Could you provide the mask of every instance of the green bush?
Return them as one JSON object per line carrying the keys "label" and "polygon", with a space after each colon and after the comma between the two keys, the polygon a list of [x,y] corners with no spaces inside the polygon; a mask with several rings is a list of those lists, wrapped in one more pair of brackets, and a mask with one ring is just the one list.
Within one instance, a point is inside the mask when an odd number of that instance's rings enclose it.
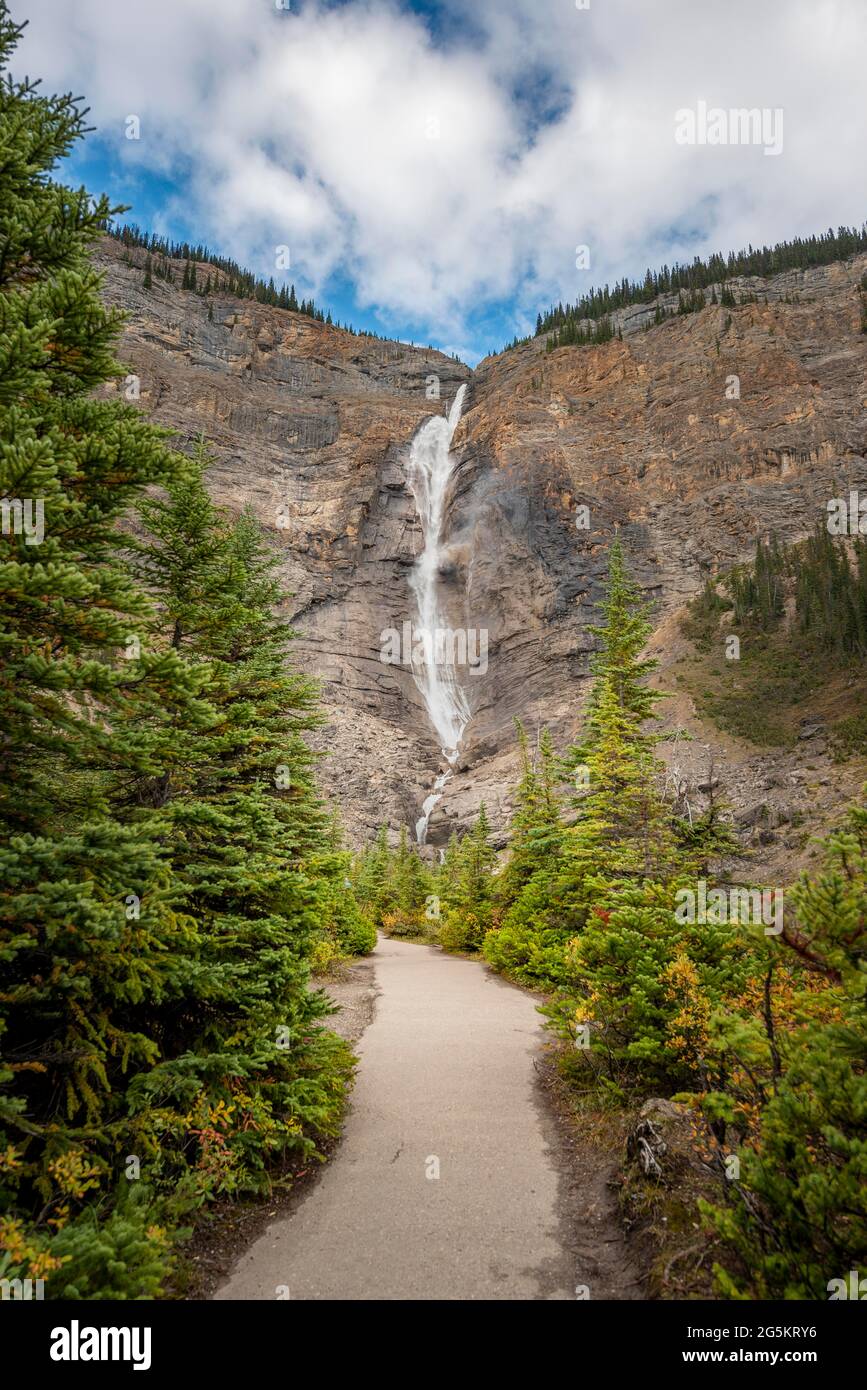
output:
{"label": "green bush", "polygon": [[740,1259],[732,1270],[719,1263],[715,1269],[720,1290],[726,1297],[767,1299],[828,1299],[831,1279],[847,1278],[851,1269],[867,1276],[867,1034],[861,1016],[850,1025],[808,1030],[800,1049],[762,1113],[756,1147],[740,1149],[741,1174],[726,1208],[703,1203],[701,1208],[715,1230]]}
{"label": "green bush", "polygon": [[569,870],[569,865],[556,858],[553,864],[535,873],[523,887],[499,927],[488,931],[484,938],[483,953],[492,966],[530,984],[565,987],[573,982],[574,974],[570,964],[569,947],[586,922],[588,910],[582,885]]}
{"label": "green bush", "polygon": [[368,954],[375,948],[377,940],[377,932],[373,924],[359,912],[352,922],[346,925],[340,933],[340,943],[344,951],[350,955],[363,955]]}
{"label": "green bush", "polygon": [[477,949],[483,938],[478,924],[461,911],[448,911],[444,917],[439,928],[439,943],[443,949],[449,952],[462,953]]}
{"label": "green bush", "polygon": [[741,1180],[732,1184],[728,1205],[702,1207],[712,1227],[727,1242],[737,1261],[731,1269],[721,1261],[716,1270],[721,1292],[733,1298],[828,1299],[831,1279],[846,1279],[852,1270],[867,1274],[867,906],[867,806],[851,807],[844,825],[827,840],[823,866],[815,878],[803,877],[788,896],[794,919],[784,925],[783,944],[809,965],[808,979],[824,979],[827,985],[820,997],[827,1022],[805,1020],[792,1034],[749,1143],[740,1150]]}
{"label": "green bush", "polygon": [[383,929],[388,936],[400,939],[417,939],[427,935],[429,925],[422,912],[402,912],[399,908],[385,914],[382,920]]}

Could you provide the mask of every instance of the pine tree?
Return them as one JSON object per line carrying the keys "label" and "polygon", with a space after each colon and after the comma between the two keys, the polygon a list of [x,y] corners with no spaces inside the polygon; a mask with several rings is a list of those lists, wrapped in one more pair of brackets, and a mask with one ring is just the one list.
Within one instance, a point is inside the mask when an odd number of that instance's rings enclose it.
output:
{"label": "pine tree", "polygon": [[867,956],[867,804],[852,807],[842,827],[827,839],[823,864],[814,876],[804,875],[789,895],[782,942],[806,968],[808,981],[822,976],[832,991],[829,1009],[820,1010],[814,987],[804,991],[800,1026],[785,1038],[783,1058],[751,1143],[740,1149],[740,1182],[727,1184],[727,1205],[699,1204],[736,1259],[717,1263],[716,1272],[721,1293],[736,1298],[828,1300],[832,1280],[867,1277],[867,1161],[863,1121],[867,1104],[867,1009],[865,1005],[864,967]]}
{"label": "pine tree", "polygon": [[506,866],[497,879],[496,894],[501,913],[508,909],[534,874],[551,862],[558,852],[562,830],[555,790],[556,778],[555,757],[548,729],[542,731],[536,757],[531,757],[525,729],[516,718],[521,775],[513,797],[514,808],[510,823],[510,853]]}
{"label": "pine tree", "polygon": [[318,929],[312,952],[311,961],[315,969],[321,969],[336,959],[370,952],[376,946],[376,926],[360,904],[353,879],[353,857],[345,848],[341,821],[338,810],[332,809],[328,822],[325,847],[309,859],[310,873],[319,883]]}
{"label": "pine tree", "polygon": [[661,696],[643,683],[657,663],[641,655],[651,629],[644,613],[639,589],[627,573],[620,541],[615,539],[609,555],[609,574],[602,606],[604,622],[589,629],[600,641],[600,650],[590,659],[594,682],[586,711],[584,737],[568,751],[564,765],[577,784],[571,803],[578,814],[567,841],[567,851],[576,872],[587,875],[603,872],[607,876],[658,876],[672,861],[672,839],[667,812],[658,790],[659,766],[653,750],[657,739],[644,728]]}
{"label": "pine tree", "polygon": [[436,887],[438,896],[448,902],[455,894],[460,871],[460,838],[456,831],[452,831],[436,872]]}
{"label": "pine tree", "polygon": [[[232,521],[213,506],[201,480],[201,458],[167,486],[165,498],[149,498],[140,508],[148,535],[134,547],[135,569],[155,600],[155,619],[147,634],[148,647],[179,653],[202,678],[207,708],[192,706],[167,720],[161,705],[120,711],[134,726],[129,735],[159,749],[157,776],[141,759],[139,776],[125,778],[113,791],[118,808],[157,820],[188,909],[200,925],[198,952],[189,964],[183,1006],[161,1010],[153,1023],[161,1058],[138,1084],[137,1103],[148,1110],[180,1104],[186,1113],[205,1118],[221,1106],[233,1108],[219,1151],[207,1151],[218,1190],[265,1184],[267,1161],[293,1150],[311,1151],[314,1134],[333,1134],[339,1113],[334,1083],[347,1074],[348,1061],[342,1043],[316,1025],[331,1007],[321,994],[308,991],[309,959],[326,923],[339,933],[335,877],[348,866],[329,849],[330,821],[314,790],[311,754],[302,735],[319,721],[312,682],[287,670],[287,648],[293,633],[277,612],[281,596],[273,574],[275,564],[252,517]],[[174,1180],[182,1174],[188,1138],[181,1133],[177,1151],[164,1136],[160,1158],[161,1180]]]}
{"label": "pine tree", "polygon": [[[673,872],[679,860],[671,818],[658,789],[659,770],[654,736],[644,730],[660,697],[643,683],[656,664],[641,656],[650,631],[637,586],[627,574],[619,541],[611,546],[608,581],[602,605],[604,623],[590,628],[601,644],[591,663],[594,681],[585,715],[583,739],[567,751],[562,770],[575,789],[570,799],[575,821],[560,832],[552,813],[550,788],[536,862],[497,929],[489,932],[484,944],[485,957],[495,966],[528,981],[576,988],[575,950],[582,933],[606,930],[611,899],[624,887]],[[534,796],[533,781],[525,782],[525,796]]]}
{"label": "pine tree", "polygon": [[376,926],[381,926],[384,912],[390,910],[393,900],[390,882],[390,872],[391,856],[388,844],[388,831],[386,825],[382,825],[373,844],[368,844],[356,862],[354,874],[355,893],[362,910]]}
{"label": "pine tree", "polygon": [[490,830],[484,802],[482,801],[474,827],[460,842],[457,882],[448,901],[448,911],[440,933],[441,943],[449,950],[480,949],[486,932],[492,926],[494,911],[494,872],[497,860],[495,851],[489,842]]}
{"label": "pine tree", "polygon": [[[138,1151],[130,1142],[128,1097],[136,1076],[153,1062],[156,1049],[145,1022],[152,1002],[177,996],[186,944],[195,936],[153,825],[122,825],[108,813],[102,786],[106,768],[123,764],[130,751],[113,718],[121,700],[158,687],[179,704],[187,698],[183,668],[174,654],[138,657],[130,639],[147,619],[148,603],[131,582],[120,559],[117,523],[145,488],[176,477],[180,462],[132,405],[93,397],[94,388],[122,374],[113,356],[120,318],[102,306],[88,254],[113,208],[54,182],[51,171],[83,134],[84,117],[70,97],[41,97],[33,83],[4,80],[0,92],[0,205],[3,209],[3,256],[0,276],[0,491],[44,509],[44,538],[3,530],[0,719],[4,732],[0,809],[4,893],[0,899],[0,1023],[5,1060],[0,1073],[0,1145],[6,1152],[0,1242],[14,1252],[3,1274],[48,1278],[49,1296],[82,1289],[86,1278],[101,1280],[102,1296],[129,1291],[117,1250],[137,1247],[142,1263],[168,1268],[164,1234],[156,1234],[151,1188],[144,1183],[134,1198],[122,1176],[121,1155]],[[0,64],[5,70],[20,31],[0,8]]]}
{"label": "pine tree", "polygon": [[[328,909],[327,819],[312,787],[312,757],[302,736],[315,716],[313,689],[284,669],[287,640],[271,561],[251,520],[230,521],[210,510],[194,465],[166,448],[164,435],[121,399],[97,397],[93,389],[122,375],[113,354],[121,319],[103,308],[88,253],[113,209],[52,181],[50,172],[83,132],[83,116],[69,97],[42,98],[30,82],[0,85],[0,206],[4,208],[0,307],[0,489],[21,502],[21,524],[2,529],[0,706],[5,777],[0,781],[0,1037],[0,1150],[3,1154],[0,1266],[6,1278],[47,1278],[48,1297],[139,1297],[157,1294],[171,1266],[170,1240],[179,1222],[213,1193],[266,1185],[265,1165],[286,1151],[309,1152],[320,1134],[335,1132],[350,1062],[345,1047],[317,1024],[330,1005],[306,987],[310,956]],[[19,32],[1,7],[0,58],[5,68]],[[136,545],[128,512],[137,504],[152,533]],[[132,1183],[124,1170],[130,1154],[141,1169]]]}
{"label": "pine tree", "polygon": [[393,902],[392,910],[384,918],[384,926],[393,935],[414,935],[423,932],[425,922],[424,911],[426,899],[431,890],[430,878],[419,856],[415,846],[410,844],[406,826],[401,826],[398,847],[391,858],[390,871],[390,885]]}

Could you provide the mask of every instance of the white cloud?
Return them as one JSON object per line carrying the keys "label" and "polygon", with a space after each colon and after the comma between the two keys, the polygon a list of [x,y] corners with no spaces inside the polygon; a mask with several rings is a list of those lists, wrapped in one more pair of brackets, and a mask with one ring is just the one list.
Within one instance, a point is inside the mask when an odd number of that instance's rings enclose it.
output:
{"label": "white cloud", "polygon": [[[418,327],[417,338],[465,343],[490,305],[512,299],[518,322],[531,323],[539,306],[664,259],[771,240],[865,217],[863,166],[867,116],[861,95],[867,16],[862,0],[732,0],[723,6],[691,0],[593,0],[587,12],[559,0],[450,0],[451,19],[435,42],[420,17],[387,0],[363,0],[337,8],[312,0],[297,13],[279,14],[269,0],[150,0],[146,9],[96,0],[27,0],[30,23],[17,65],[44,77],[46,86],[84,90],[100,133],[125,158],[168,173],[190,159],[182,194],[197,235],[267,274],[275,245],[289,243],[298,278],[316,292],[335,271],[353,280],[359,304]],[[785,149],[776,160],[754,147],[682,147],[674,141],[674,112],[701,99],[715,106],[783,107]],[[132,111],[142,118],[141,142],[123,140],[123,120]],[[575,270],[575,246],[591,245],[591,272]],[[552,99],[558,112],[553,123],[538,120]]]}

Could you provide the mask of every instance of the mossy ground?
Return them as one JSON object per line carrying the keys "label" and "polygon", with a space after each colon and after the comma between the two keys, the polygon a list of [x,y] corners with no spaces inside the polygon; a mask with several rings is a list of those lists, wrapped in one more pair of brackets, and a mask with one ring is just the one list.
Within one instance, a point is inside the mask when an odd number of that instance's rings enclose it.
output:
{"label": "mossy ground", "polygon": [[[794,746],[802,720],[811,716],[825,721],[834,755],[841,760],[863,751],[867,742],[867,665],[855,661],[843,664],[830,657],[814,639],[799,633],[787,622],[768,632],[738,632],[724,616],[696,617],[687,610],[680,627],[693,646],[691,653],[676,664],[674,679],[693,699],[697,714],[722,730],[764,748]],[[739,660],[727,659],[726,642],[730,634],[740,638]]]}

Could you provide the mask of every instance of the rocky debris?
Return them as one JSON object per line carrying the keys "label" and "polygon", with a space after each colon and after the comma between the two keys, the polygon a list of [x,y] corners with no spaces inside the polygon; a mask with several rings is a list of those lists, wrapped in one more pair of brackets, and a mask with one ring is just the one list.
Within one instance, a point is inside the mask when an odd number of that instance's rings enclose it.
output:
{"label": "rocky debris", "polygon": [[807,718],[801,720],[801,726],[798,735],[799,740],[810,740],[825,732],[825,724],[807,716]]}
{"label": "rocky debris", "polygon": [[802,720],[798,735],[798,741],[809,745],[807,751],[810,757],[814,758],[823,754],[827,751],[827,728],[823,722],[809,717]]}

